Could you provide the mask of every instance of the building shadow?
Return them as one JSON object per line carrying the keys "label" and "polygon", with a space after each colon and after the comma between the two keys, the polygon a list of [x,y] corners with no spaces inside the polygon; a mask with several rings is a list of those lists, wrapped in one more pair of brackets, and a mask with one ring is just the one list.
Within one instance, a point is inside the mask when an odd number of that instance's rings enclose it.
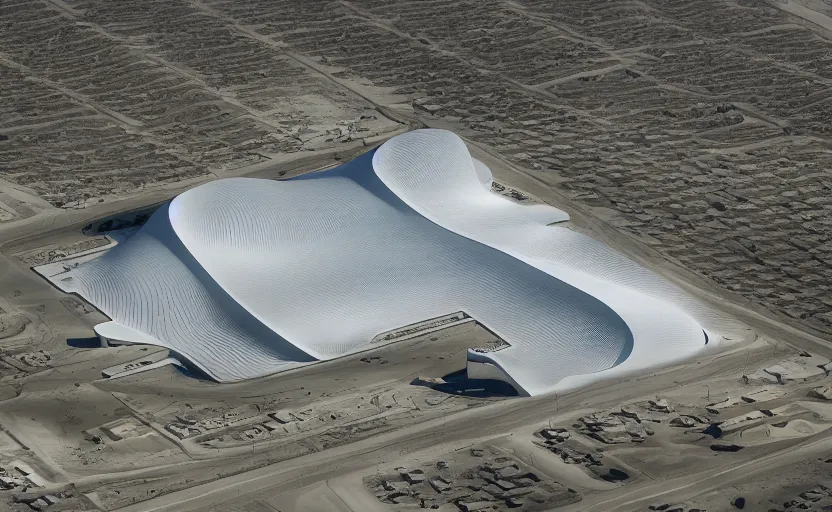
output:
{"label": "building shadow", "polygon": [[173,351],[169,351],[170,356],[179,361],[179,364],[171,365],[181,374],[189,378],[201,381],[213,383],[217,383],[217,381],[202,370],[196,366],[190,363],[188,359]]}
{"label": "building shadow", "polygon": [[95,337],[79,338],[71,338],[67,339],[67,345],[71,347],[78,348],[102,348],[101,340],[96,336]]}
{"label": "building shadow", "polygon": [[463,396],[477,398],[491,398],[514,397],[519,396],[516,390],[508,383],[496,380],[486,379],[468,379],[467,370],[464,369],[445,375],[442,379],[445,383],[434,384],[430,387],[438,391],[459,396]]}

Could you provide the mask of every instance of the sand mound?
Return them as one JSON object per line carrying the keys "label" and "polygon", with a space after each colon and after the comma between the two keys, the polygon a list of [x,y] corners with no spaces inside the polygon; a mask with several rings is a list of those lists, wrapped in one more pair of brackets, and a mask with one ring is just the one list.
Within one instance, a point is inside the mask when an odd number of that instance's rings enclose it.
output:
{"label": "sand mound", "polygon": [[143,435],[124,439],[114,442],[108,442],[105,446],[104,451],[120,455],[135,454],[155,453],[169,449],[170,445],[162,438],[154,432],[150,432]]}
{"label": "sand mound", "polygon": [[781,440],[805,437],[821,432],[832,426],[832,423],[814,423],[800,419],[796,419],[785,423],[769,424],[751,428],[739,433],[738,436],[744,445],[764,444]]}

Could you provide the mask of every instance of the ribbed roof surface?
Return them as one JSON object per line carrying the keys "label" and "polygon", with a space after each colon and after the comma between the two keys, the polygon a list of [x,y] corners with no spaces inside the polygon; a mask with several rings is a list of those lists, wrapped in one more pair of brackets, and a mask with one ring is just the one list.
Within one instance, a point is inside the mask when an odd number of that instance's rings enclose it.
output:
{"label": "ribbed roof surface", "polygon": [[485,355],[532,395],[552,391],[564,378],[620,369],[636,369],[688,357],[704,347],[702,327],[683,309],[696,303],[675,287],[588,237],[548,223],[569,218],[551,206],[522,206],[489,192],[491,180],[487,167],[472,159],[463,142],[449,131],[421,130],[393,138],[379,148],[335,169],[284,181],[238,178],[213,181],[187,191],[156,212],[137,234],[101,257],[71,270],[71,287],[114,320],[96,329],[109,337],[161,344],[182,354],[220,382],[261,376],[319,359],[330,359],[369,348],[370,339],[384,331],[463,310],[507,341],[512,347]]}

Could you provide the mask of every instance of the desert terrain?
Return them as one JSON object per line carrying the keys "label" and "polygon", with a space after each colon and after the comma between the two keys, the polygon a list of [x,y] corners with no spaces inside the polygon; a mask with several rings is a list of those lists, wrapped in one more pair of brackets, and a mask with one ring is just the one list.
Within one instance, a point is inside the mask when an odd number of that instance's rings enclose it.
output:
{"label": "desert terrain", "polygon": [[[832,504],[832,81],[832,5],[826,0],[508,0],[395,2],[386,0],[0,0],[0,510],[273,512],[442,510],[619,511],[827,510]],[[587,233],[674,282],[732,320],[740,334],[721,351],[669,368],[556,396],[517,398],[509,390],[462,377],[466,349],[500,341],[473,322],[414,336],[362,354],[246,382],[220,385],[169,362],[167,350],[145,346],[101,347],[91,328],[107,318],[84,301],[56,289],[32,269],[118,244],[117,228],[129,228],[175,194],[209,180],[237,176],[279,179],[337,165],[404,131],[421,127],[453,129],[494,173],[495,191],[521,202],[551,204],[571,214],[570,228]]]}

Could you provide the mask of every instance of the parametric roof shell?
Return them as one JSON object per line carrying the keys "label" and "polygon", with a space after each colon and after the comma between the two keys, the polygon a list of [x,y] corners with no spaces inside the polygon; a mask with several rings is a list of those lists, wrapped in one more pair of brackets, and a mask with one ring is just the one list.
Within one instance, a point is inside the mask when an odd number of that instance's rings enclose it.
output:
{"label": "parametric roof shell", "polygon": [[138,233],[100,257],[60,275],[59,287],[82,296],[113,320],[95,327],[106,338],[165,346],[187,358],[213,378],[223,382],[247,379],[376,347],[369,342],[380,333],[458,311],[465,312],[510,344],[509,348],[469,357],[492,364],[508,375],[521,392],[536,395],[687,358],[705,349],[702,321],[711,321],[710,312],[670,283],[588,237],[552,223],[569,219],[564,212],[546,205],[524,206],[491,192],[491,170],[471,156],[461,138],[444,130],[420,130],[394,137],[377,149],[336,168],[282,181],[242,178],[220,179],[186,191],[155,212]]}

